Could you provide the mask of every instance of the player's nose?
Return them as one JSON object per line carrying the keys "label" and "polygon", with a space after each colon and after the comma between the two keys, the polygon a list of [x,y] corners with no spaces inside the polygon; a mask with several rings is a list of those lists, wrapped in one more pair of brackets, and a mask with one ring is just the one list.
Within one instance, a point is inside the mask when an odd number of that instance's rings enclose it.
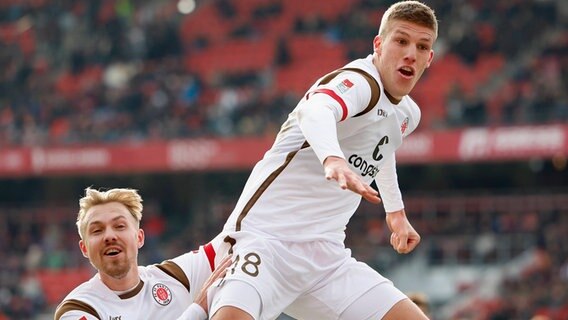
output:
{"label": "player's nose", "polygon": [[103,238],[106,243],[116,241],[117,237],[117,235],[115,231],[111,228],[106,228],[104,232]]}
{"label": "player's nose", "polygon": [[412,63],[416,61],[417,49],[415,46],[406,46],[405,55],[404,54],[404,59],[407,60]]}

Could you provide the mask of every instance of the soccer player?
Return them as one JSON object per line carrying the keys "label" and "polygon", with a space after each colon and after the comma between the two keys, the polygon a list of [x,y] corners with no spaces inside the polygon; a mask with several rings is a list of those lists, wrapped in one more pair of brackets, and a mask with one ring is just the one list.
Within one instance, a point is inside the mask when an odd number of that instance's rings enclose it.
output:
{"label": "soccer player", "polygon": [[[82,253],[99,272],[88,281],[80,285],[67,295],[57,308],[54,316],[54,320],[129,319],[182,319],[186,320],[207,319],[207,289],[217,279],[223,276],[231,261],[229,255],[221,261],[222,248],[229,249],[221,240],[214,240],[196,250],[155,265],[145,266],[138,266],[138,252],[144,243],[144,231],[140,227],[143,206],[141,197],[136,190],[119,188],[103,191],[87,188],[84,197],[79,200],[80,209],[77,220],[77,225],[80,237],[79,245]],[[214,264],[219,266],[214,272]]]}
{"label": "soccer player", "polygon": [[[390,243],[398,253],[410,253],[418,244],[421,238],[407,219],[397,178],[394,153],[404,140],[418,125],[421,113],[419,107],[408,95],[433,59],[433,49],[438,27],[435,14],[430,7],[417,1],[402,1],[390,6],[382,18],[378,34],[372,42],[373,53],[319,79],[306,93],[283,125],[272,147],[254,167],[235,208],[224,227],[225,242],[231,243],[234,263],[216,290],[209,311],[213,319],[275,319],[282,311],[297,319],[427,319],[423,312],[387,279],[364,263],[355,260],[344,244],[346,225],[363,198],[377,205],[382,200],[386,213],[386,222],[391,232]],[[374,179],[381,195],[370,186]]]}

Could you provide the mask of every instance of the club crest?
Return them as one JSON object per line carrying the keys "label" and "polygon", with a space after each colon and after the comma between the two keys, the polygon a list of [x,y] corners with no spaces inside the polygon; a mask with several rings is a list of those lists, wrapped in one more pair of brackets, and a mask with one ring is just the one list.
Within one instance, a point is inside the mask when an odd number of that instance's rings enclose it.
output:
{"label": "club crest", "polygon": [[172,298],[171,290],[165,285],[158,283],[159,284],[155,284],[152,288],[152,294],[156,302],[163,306],[167,305],[171,302]]}

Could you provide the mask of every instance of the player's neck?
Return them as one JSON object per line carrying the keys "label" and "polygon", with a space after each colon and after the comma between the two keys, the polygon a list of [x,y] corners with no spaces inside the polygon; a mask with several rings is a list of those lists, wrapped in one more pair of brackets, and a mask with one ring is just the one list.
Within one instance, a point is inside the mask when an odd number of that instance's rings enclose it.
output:
{"label": "player's neck", "polygon": [[121,277],[114,277],[103,273],[99,273],[102,281],[110,290],[117,292],[126,292],[136,287],[140,282],[140,278],[137,266],[128,272],[125,276]]}
{"label": "player's neck", "polygon": [[138,283],[134,286],[126,290],[113,290],[114,293],[120,296],[125,296],[132,292],[136,291],[136,289],[143,285],[143,282],[139,279]]}

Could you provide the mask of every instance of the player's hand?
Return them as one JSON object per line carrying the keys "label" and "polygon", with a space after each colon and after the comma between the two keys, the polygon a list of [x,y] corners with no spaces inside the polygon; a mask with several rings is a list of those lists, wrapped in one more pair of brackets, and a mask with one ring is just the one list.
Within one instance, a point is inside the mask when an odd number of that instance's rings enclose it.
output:
{"label": "player's hand", "polygon": [[421,239],[419,234],[415,230],[407,219],[404,209],[396,212],[387,213],[386,218],[386,222],[391,232],[390,242],[394,250],[400,253],[405,254],[411,252],[419,243]]}
{"label": "player's hand", "polygon": [[369,202],[377,204],[381,202],[378,192],[369,185],[364,183],[360,177],[349,168],[345,160],[342,158],[331,156],[325,159],[324,164],[325,176],[327,180],[336,180],[340,187],[345,190],[347,189],[360,195]]}
{"label": "player's hand", "polygon": [[216,280],[224,277],[227,271],[227,268],[232,264],[231,255],[226,256],[218,266],[205,282],[199,293],[193,302],[200,305],[206,313],[208,313],[207,292],[209,288]]}

